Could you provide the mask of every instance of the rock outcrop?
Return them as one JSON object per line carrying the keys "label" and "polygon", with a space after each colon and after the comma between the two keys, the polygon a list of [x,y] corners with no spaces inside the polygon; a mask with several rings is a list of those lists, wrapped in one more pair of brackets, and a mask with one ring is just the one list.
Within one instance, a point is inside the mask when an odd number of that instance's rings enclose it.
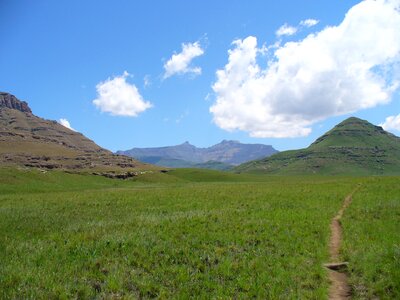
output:
{"label": "rock outcrop", "polygon": [[14,165],[44,169],[57,169],[95,172],[112,174],[116,178],[127,178],[135,172],[151,169],[156,169],[152,166],[143,164],[129,157],[120,155],[116,155],[109,151],[100,147],[82,134],[71,130],[52,120],[46,120],[34,115],[26,102],[18,100],[16,97],[8,93],[0,92],[0,167],[3,165]]}
{"label": "rock outcrop", "polygon": [[26,101],[21,101],[11,94],[3,92],[0,92],[0,108],[6,107],[7,108],[19,110],[19,111],[27,113],[32,113],[32,112]]}

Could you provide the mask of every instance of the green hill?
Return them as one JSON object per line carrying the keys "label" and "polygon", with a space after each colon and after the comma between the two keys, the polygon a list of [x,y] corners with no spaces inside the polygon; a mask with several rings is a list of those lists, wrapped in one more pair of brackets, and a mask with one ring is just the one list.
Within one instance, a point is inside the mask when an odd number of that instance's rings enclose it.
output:
{"label": "green hill", "polygon": [[285,151],[263,159],[243,164],[234,169],[236,172],[245,172],[279,174],[316,174],[349,175],[383,175],[400,174],[400,138],[392,134],[385,131],[380,127],[363,120],[353,117],[351,117],[337,125],[331,130],[319,138],[307,148],[298,150]]}

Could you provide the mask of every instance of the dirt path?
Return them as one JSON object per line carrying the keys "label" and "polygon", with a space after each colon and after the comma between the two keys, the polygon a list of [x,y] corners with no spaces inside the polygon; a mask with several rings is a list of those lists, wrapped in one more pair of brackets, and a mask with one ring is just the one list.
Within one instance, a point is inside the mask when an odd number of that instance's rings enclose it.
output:
{"label": "dirt path", "polygon": [[351,289],[348,283],[348,276],[346,272],[347,266],[347,262],[340,262],[340,250],[342,238],[342,227],[340,221],[345,210],[350,204],[352,200],[352,196],[358,188],[345,198],[342,206],[337,215],[333,218],[330,226],[331,232],[331,236],[329,245],[330,259],[330,263],[324,265],[329,271],[329,278],[331,282],[329,293],[329,299],[332,300],[351,299]]}

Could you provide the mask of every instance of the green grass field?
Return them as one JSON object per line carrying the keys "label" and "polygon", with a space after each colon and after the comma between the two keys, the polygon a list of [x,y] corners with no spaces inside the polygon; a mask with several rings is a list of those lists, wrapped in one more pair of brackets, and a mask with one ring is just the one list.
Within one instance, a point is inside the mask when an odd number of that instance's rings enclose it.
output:
{"label": "green grass field", "polygon": [[[400,203],[399,178],[289,177],[273,177],[227,173],[205,170],[177,170],[164,174],[157,173],[143,175],[127,181],[107,179],[103,177],[28,170],[0,169],[0,298],[14,299],[122,298],[126,299],[149,298],[247,299],[251,298],[274,299],[327,299],[329,280],[322,264],[328,261],[329,223],[341,206],[344,197],[360,183],[364,186],[356,193],[348,215],[344,215],[345,237],[345,256],[351,263],[351,278],[359,297],[377,295],[383,299],[399,294],[399,237]],[[369,240],[375,247],[370,249],[365,249]],[[377,222],[373,231],[369,230],[371,222]],[[373,253],[377,253],[382,257],[376,258]]]}
{"label": "green grass field", "polygon": [[400,299],[400,178],[372,178],[353,198],[353,202],[343,218],[344,234],[344,258],[350,262],[351,283],[354,289],[355,298],[362,299]]}

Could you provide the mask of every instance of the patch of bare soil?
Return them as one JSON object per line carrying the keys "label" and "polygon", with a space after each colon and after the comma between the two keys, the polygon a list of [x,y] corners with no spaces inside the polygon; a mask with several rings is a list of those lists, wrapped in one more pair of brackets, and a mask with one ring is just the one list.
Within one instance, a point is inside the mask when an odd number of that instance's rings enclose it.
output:
{"label": "patch of bare soil", "polygon": [[342,206],[337,215],[333,218],[330,226],[331,232],[331,236],[329,245],[330,259],[330,263],[324,265],[329,271],[329,278],[331,282],[329,293],[329,299],[334,300],[351,299],[351,288],[348,282],[347,268],[348,262],[340,262],[340,250],[342,238],[342,227],[340,221],[346,208],[349,206],[352,200],[352,196],[357,189],[345,198]]}

